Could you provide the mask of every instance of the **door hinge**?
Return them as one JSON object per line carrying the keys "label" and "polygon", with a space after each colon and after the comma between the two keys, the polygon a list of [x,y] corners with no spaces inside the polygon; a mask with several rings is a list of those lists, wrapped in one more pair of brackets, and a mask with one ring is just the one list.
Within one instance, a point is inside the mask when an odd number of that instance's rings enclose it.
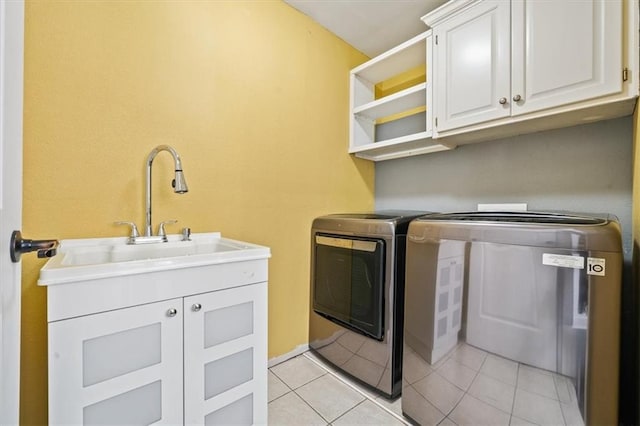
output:
{"label": "door hinge", "polygon": [[437,127],[438,123],[438,119],[439,118],[435,117],[435,127]]}
{"label": "door hinge", "polygon": [[623,70],[622,74],[623,82],[628,80],[628,69],[626,66]]}
{"label": "door hinge", "polygon": [[435,44],[438,45],[438,35],[436,35],[435,38]]}

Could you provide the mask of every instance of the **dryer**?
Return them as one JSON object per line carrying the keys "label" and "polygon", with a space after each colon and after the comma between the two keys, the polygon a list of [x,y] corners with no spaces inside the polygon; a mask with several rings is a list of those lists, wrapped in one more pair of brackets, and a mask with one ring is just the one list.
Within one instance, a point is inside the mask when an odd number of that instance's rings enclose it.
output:
{"label": "dryer", "polygon": [[406,235],[410,220],[426,213],[411,211],[383,211],[370,213],[335,214],[319,217],[313,221],[311,233],[311,278],[309,332],[309,348],[341,370],[389,398],[397,397],[401,390],[402,334]]}

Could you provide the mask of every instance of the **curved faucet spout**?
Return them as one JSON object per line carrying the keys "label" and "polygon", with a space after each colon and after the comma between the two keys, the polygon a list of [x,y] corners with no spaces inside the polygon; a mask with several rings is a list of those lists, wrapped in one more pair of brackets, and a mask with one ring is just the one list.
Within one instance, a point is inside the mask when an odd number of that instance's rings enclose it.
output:
{"label": "curved faucet spout", "polygon": [[174,159],[175,179],[171,182],[175,192],[180,194],[188,192],[188,187],[183,172],[180,157],[176,150],[170,146],[166,145],[159,145],[152,150],[149,154],[146,161],[146,211],[145,234],[147,236],[152,236],[152,203],[151,188],[152,176],[151,172],[153,160],[160,151],[166,151],[170,153]]}

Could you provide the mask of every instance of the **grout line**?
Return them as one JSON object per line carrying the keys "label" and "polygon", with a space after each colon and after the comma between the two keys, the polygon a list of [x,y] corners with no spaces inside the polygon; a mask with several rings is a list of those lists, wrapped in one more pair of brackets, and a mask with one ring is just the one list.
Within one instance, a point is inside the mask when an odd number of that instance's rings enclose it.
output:
{"label": "grout line", "polygon": [[[475,371],[475,375],[473,379],[466,390],[463,390],[462,396],[456,403],[448,413],[446,413],[445,418],[450,420],[449,417],[462,401],[466,395],[473,397],[469,392],[481,373],[480,372],[487,358],[486,352],[485,355],[478,369],[474,370],[472,367],[468,367]],[[443,377],[445,380],[449,381],[449,380]],[[449,382],[455,386],[457,386],[453,383]],[[465,364],[459,363],[463,366]]]}
{"label": "grout line", "polygon": [[[318,411],[304,398],[294,390],[292,392],[299,398],[308,406],[328,425],[332,423],[328,420]],[[319,379],[317,378],[318,379],[313,379],[315,380]]]}
{"label": "grout line", "polygon": [[556,392],[556,396],[560,407],[560,412],[565,426],[566,424],[567,426],[567,416],[565,415],[565,411],[563,408],[563,404],[561,400],[560,399],[559,391],[558,390],[558,381],[557,381],[555,376],[552,377],[552,378]]}
{"label": "grout line", "polygon": [[270,372],[287,387],[289,391],[268,402],[270,404],[275,401],[291,393],[292,393],[300,399],[316,413],[326,424],[326,425],[330,425],[330,422],[319,412],[305,399],[295,391],[299,389],[312,382],[319,379],[324,376],[324,374],[294,389],[292,388],[272,371]]}
{"label": "grout line", "polygon": [[335,422],[345,416],[352,411],[362,404],[366,401],[367,401],[367,398],[365,398],[365,399],[359,402],[354,406],[349,409],[345,412],[343,413],[335,419],[332,421]]}
{"label": "grout line", "polygon": [[511,409],[511,417],[515,416],[513,415],[515,407],[516,399],[518,395],[518,389],[519,381],[520,373],[519,375],[520,369],[520,363],[518,362],[516,366],[516,380],[514,388],[514,392],[512,404]]}
{"label": "grout line", "polygon": [[[282,394],[276,397],[272,400],[268,401],[268,405],[275,401],[279,399],[293,391],[278,375],[271,370],[271,368],[268,368],[268,373],[266,374],[273,374],[276,379],[280,382],[287,388],[287,392],[285,392]],[[269,378],[266,382],[268,383]]]}
{"label": "grout line", "polygon": [[403,422],[404,424],[411,425],[405,418],[400,416],[381,404],[370,396],[361,390],[355,385],[339,375],[329,369],[321,363],[315,359],[307,355],[307,352],[301,354],[322,368],[334,377],[354,390],[359,393],[367,399],[371,401],[378,406],[397,419]]}

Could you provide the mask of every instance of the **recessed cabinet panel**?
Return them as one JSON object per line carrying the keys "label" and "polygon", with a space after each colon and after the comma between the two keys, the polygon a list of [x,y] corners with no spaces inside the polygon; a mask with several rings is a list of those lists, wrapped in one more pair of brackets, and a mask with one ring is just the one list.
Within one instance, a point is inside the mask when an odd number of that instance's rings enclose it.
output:
{"label": "recessed cabinet panel", "polygon": [[[552,3],[526,1],[524,5],[524,36],[530,40],[530,45],[525,42],[526,56],[526,62],[530,71],[526,75],[527,85],[533,93],[544,93],[575,84],[577,82],[586,82],[594,79],[600,70],[594,67],[594,53],[598,47],[598,37],[594,33],[594,2],[588,1],[570,2],[560,7]],[[566,54],[558,54],[558,44],[571,47]],[[566,29],[569,21],[574,22],[570,31],[552,31],[551,29]],[[519,10],[515,4],[513,8],[514,19]],[[561,72],[565,70],[571,72]]]}
{"label": "recessed cabinet panel", "polygon": [[205,426],[223,425],[251,425],[253,422],[253,394],[250,394],[232,403],[205,416]]}
{"label": "recessed cabinet panel", "polygon": [[592,0],[553,2],[525,0],[512,0],[513,62],[512,76],[513,90],[512,116],[622,92],[623,13],[621,0]]}
{"label": "recessed cabinet panel", "polygon": [[137,370],[156,364],[161,363],[161,322],[89,339],[83,342],[83,386],[88,386]]}
{"label": "recessed cabinet panel", "polygon": [[152,383],[118,395],[88,406],[83,408],[83,425],[148,425],[156,422],[162,419],[161,394],[162,387],[160,381],[156,381]]}
{"label": "recessed cabinet panel", "polygon": [[206,312],[204,316],[204,336],[205,348],[207,348],[248,335],[253,334],[253,313],[254,311],[253,302],[247,302],[235,305]]}
{"label": "recessed cabinet panel", "polygon": [[209,399],[219,394],[249,381],[253,379],[253,350],[250,348],[208,363],[204,366],[205,384],[205,399]]}
{"label": "recessed cabinet panel", "polygon": [[510,114],[508,100],[510,89],[510,42],[509,38],[510,24],[510,9],[509,2],[501,1],[482,2],[442,23],[434,29],[435,44],[434,53],[436,68],[434,80],[435,87],[436,121],[436,130],[440,132],[449,129],[508,116]]}
{"label": "recessed cabinet panel", "polygon": [[451,118],[474,111],[481,112],[493,107],[495,103],[491,85],[478,86],[475,84],[476,78],[491,78],[494,71],[492,60],[494,19],[490,13],[485,13],[470,21],[451,29],[443,35],[447,38],[442,42],[450,51],[459,52],[455,55],[450,55],[447,65],[449,72],[447,89],[448,99],[446,115]]}

